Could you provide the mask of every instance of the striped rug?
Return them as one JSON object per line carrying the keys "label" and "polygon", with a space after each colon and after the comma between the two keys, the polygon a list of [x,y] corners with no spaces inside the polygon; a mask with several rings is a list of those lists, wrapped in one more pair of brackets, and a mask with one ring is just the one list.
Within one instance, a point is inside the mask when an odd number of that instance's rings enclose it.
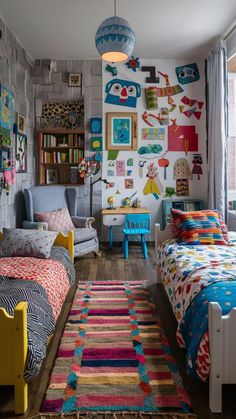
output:
{"label": "striped rug", "polygon": [[171,354],[169,344],[161,328],[160,323],[155,313],[155,305],[150,302],[148,290],[139,282],[103,282],[96,281],[80,283],[76,292],[59,348],[41,412],[53,413],[124,412],[159,414],[176,413],[181,418],[183,413],[187,415],[191,410],[191,404],[185,391],[174,359]]}

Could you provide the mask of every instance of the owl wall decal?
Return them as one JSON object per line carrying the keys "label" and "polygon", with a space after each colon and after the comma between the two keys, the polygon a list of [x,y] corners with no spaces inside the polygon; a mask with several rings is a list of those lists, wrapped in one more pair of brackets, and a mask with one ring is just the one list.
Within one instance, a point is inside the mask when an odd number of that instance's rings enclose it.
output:
{"label": "owl wall decal", "polygon": [[137,98],[141,96],[141,87],[138,83],[130,81],[119,79],[114,79],[109,82],[106,85],[105,91],[107,94],[105,101],[105,103],[113,104],[121,106],[125,106],[135,108],[137,103]]}

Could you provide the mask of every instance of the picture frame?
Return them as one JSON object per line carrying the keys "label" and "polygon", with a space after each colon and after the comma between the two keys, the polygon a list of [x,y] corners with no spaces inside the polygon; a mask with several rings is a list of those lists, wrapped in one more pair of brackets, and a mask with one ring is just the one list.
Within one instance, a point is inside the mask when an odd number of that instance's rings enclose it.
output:
{"label": "picture frame", "polygon": [[138,146],[137,135],[137,128],[138,130],[137,122],[138,120],[137,113],[133,112],[108,112],[106,115],[106,150],[137,150]]}
{"label": "picture frame", "polygon": [[46,184],[57,184],[58,182],[58,173],[57,169],[46,169]]}
{"label": "picture frame", "polygon": [[26,173],[27,171],[27,135],[18,133],[16,135],[15,144],[16,172],[19,173]]}
{"label": "picture frame", "polygon": [[17,113],[17,132],[20,134],[25,134],[26,132],[26,117],[20,113]]}
{"label": "picture frame", "polygon": [[74,87],[80,87],[81,85],[81,74],[79,73],[69,73],[69,78],[68,82],[69,86]]}
{"label": "picture frame", "polygon": [[1,173],[7,170],[8,170],[8,162],[12,160],[12,152],[11,148],[7,147],[1,147],[0,150],[0,171]]}

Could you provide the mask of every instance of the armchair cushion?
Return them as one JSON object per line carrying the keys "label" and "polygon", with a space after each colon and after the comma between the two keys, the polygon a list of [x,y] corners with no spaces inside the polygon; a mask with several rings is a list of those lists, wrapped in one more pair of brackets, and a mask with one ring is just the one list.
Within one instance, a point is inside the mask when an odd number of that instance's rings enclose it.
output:
{"label": "armchair cushion", "polygon": [[97,238],[97,232],[95,229],[91,228],[79,228],[74,230],[74,244],[82,243],[83,242],[93,239]]}
{"label": "armchair cushion", "polygon": [[67,208],[63,208],[61,209],[56,210],[49,212],[38,212],[34,214],[37,221],[40,222],[47,222],[49,230],[54,231],[62,231],[74,229],[74,225],[71,220],[71,218],[69,212]]}

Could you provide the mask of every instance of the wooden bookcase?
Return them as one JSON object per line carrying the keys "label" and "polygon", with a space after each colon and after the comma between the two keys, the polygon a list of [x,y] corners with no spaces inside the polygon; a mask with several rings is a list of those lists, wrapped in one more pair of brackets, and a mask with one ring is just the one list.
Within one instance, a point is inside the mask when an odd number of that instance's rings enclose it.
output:
{"label": "wooden bookcase", "polygon": [[38,163],[39,185],[72,185],[78,186],[84,183],[84,179],[79,177],[78,170],[78,163],[84,156],[84,146],[85,142],[84,131],[83,129],[75,129],[71,130],[63,129],[47,129],[38,131]]}
{"label": "wooden bookcase", "polygon": [[186,199],[181,199],[175,198],[177,199],[163,199],[162,202],[162,229],[164,229],[166,225],[169,221],[171,210],[171,208],[180,209],[178,210],[185,211],[195,211],[202,210],[203,208],[203,201],[198,199],[190,199],[192,198]]}

